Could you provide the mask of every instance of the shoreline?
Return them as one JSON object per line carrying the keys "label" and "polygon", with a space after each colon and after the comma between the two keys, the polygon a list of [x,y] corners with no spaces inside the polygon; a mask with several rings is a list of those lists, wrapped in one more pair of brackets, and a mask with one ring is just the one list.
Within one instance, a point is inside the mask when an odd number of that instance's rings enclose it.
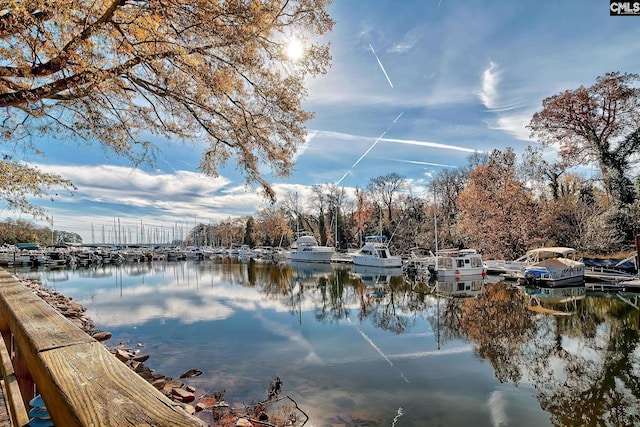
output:
{"label": "shoreline", "polygon": [[208,391],[190,386],[185,380],[203,374],[199,369],[190,369],[181,374],[178,380],[155,372],[144,363],[151,357],[141,352],[141,348],[133,349],[119,344],[112,346],[105,344],[113,337],[110,332],[96,329],[93,320],[86,315],[86,308],[72,298],[44,286],[38,279],[15,277],[30,289],[33,293],[46,302],[59,313],[90,336],[100,342],[118,359],[191,415],[207,423],[210,427],[255,426],[275,427],[280,426],[304,426],[309,418],[291,397],[280,395],[282,384],[279,378],[274,378],[267,387],[267,395],[264,401],[249,405],[243,403],[243,407],[233,407],[224,401],[224,389],[217,391]]}

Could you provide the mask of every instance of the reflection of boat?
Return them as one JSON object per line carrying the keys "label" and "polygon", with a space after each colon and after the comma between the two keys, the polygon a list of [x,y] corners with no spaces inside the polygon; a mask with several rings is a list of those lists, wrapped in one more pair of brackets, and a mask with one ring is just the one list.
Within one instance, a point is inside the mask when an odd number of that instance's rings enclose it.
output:
{"label": "reflection of boat", "polygon": [[359,265],[354,265],[351,270],[353,274],[362,275],[375,275],[398,276],[402,276],[403,272],[402,267],[378,267]]}
{"label": "reflection of boat", "polygon": [[586,297],[586,288],[583,286],[571,286],[573,287],[545,288],[537,288],[532,292],[525,292],[529,299],[528,308],[533,311],[543,313],[557,315],[571,315],[573,311],[566,311],[570,304],[575,310],[575,303]]}
{"label": "reflection of boat", "polygon": [[320,246],[314,236],[310,234],[304,233],[299,235],[299,236],[293,244],[290,256],[291,261],[316,262],[325,263],[329,263],[335,251],[334,247]]}
{"label": "reflection of boat", "polygon": [[435,291],[440,295],[454,297],[475,297],[481,292],[485,282],[485,280],[482,274],[477,274],[475,275],[467,275],[458,279],[452,277],[450,278],[438,278],[435,283]]}
{"label": "reflection of boat", "polygon": [[320,263],[316,262],[310,263],[304,262],[292,261],[291,264],[292,269],[296,271],[301,275],[305,276],[324,275],[330,274],[334,272],[333,264],[327,263]]}
{"label": "reflection of boat", "polygon": [[358,265],[354,265],[351,270],[354,276],[360,279],[365,285],[374,287],[384,285],[388,285],[393,277],[402,276],[403,272],[401,267],[375,267]]}
{"label": "reflection of boat", "polygon": [[353,263],[356,265],[391,268],[396,267],[402,267],[402,258],[398,256],[392,256],[390,253],[387,242],[386,236],[366,236],[364,244],[358,253],[353,255]]}
{"label": "reflection of boat", "polygon": [[474,249],[444,249],[436,251],[436,274],[440,277],[453,277],[483,275],[485,272],[482,256]]}

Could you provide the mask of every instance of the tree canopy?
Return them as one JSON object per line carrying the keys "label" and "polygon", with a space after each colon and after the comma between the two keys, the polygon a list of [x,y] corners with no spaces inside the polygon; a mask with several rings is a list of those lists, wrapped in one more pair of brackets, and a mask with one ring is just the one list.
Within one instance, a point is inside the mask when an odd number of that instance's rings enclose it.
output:
{"label": "tree canopy", "polygon": [[[297,147],[305,138],[305,123],[313,116],[300,106],[306,95],[304,77],[325,73],[330,63],[329,46],[318,41],[317,37],[331,30],[333,23],[327,12],[329,0],[290,0],[208,1],[179,0],[153,1],[101,0],[90,2],[75,0],[14,0],[5,3],[0,13],[0,136],[4,153],[15,153],[17,147],[29,154],[39,154],[34,142],[43,135],[92,142],[129,159],[136,165],[153,161],[155,148],[149,137],[153,134],[172,140],[191,140],[205,143],[199,168],[207,175],[216,176],[220,167],[232,159],[244,173],[248,182],[260,184],[266,194],[273,199],[274,193],[259,168],[265,163],[277,177],[289,174]],[[287,56],[287,46],[293,39],[304,40],[305,54],[295,61]],[[19,167],[14,154],[6,154],[3,163],[12,162]],[[33,179],[39,181],[43,176],[35,174]],[[70,184],[61,180],[50,184]],[[2,176],[3,184],[11,177]]]}
{"label": "tree canopy", "polygon": [[634,86],[640,79],[640,75],[628,73],[610,72],[596,79],[596,84],[586,88],[582,86],[574,90],[568,90],[544,99],[542,111],[535,113],[529,125],[532,137],[536,137],[545,147],[559,143],[561,157],[567,165],[572,166],[596,162],[601,172],[607,192],[624,205],[634,202],[634,191],[632,182],[627,175],[630,165],[640,158],[640,88]]}

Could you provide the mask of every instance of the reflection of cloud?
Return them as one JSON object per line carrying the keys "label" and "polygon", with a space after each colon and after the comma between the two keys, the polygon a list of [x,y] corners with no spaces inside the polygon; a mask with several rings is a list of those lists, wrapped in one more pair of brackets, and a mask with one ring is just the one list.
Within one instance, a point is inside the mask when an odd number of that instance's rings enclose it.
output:
{"label": "reflection of cloud", "polygon": [[[143,284],[113,288],[103,288],[95,294],[91,294],[91,303],[86,303],[91,317],[97,324],[107,324],[114,327],[119,326],[140,325],[157,318],[177,319],[186,324],[190,324],[203,321],[220,320],[228,318],[239,310],[251,312],[259,307],[263,309],[267,308],[277,312],[287,312],[291,310],[288,300],[268,299],[256,288],[249,288],[237,285],[223,286],[204,286],[203,283],[222,283],[228,280],[217,274],[205,274],[197,277],[167,278],[159,277],[160,283],[154,283],[153,275],[146,277],[147,284]],[[292,339],[309,350],[309,359],[315,363],[321,363],[308,342],[302,336],[298,336],[290,329],[285,330],[280,326],[270,323],[269,328],[279,336],[296,336]],[[313,294],[320,291],[312,288],[304,291],[310,297],[304,299],[299,308],[303,311],[311,311],[315,309]],[[71,294],[83,294],[82,290],[75,291],[68,289]]]}
{"label": "reflection of cloud", "polygon": [[323,364],[323,362],[316,352],[312,344],[301,334],[299,330],[295,330],[290,327],[267,319],[262,316],[260,316],[262,323],[270,332],[289,340],[301,348],[305,349],[307,351],[307,355],[304,361],[314,364]]}
{"label": "reflection of cloud", "polygon": [[491,393],[488,401],[488,405],[490,410],[493,426],[499,427],[509,425],[508,418],[505,410],[506,402],[503,394],[500,390],[496,390]]}

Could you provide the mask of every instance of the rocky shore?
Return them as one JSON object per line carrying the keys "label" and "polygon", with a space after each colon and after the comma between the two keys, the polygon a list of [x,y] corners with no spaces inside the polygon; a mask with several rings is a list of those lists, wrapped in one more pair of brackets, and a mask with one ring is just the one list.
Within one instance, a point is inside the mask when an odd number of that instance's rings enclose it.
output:
{"label": "rocky shore", "polygon": [[107,331],[96,330],[94,323],[85,313],[86,309],[73,299],[43,286],[39,281],[31,279],[22,279],[23,283],[42,299],[77,326],[98,341],[103,343],[112,353],[118,359],[190,414],[206,422],[209,426],[222,427],[242,426],[247,427],[268,426],[266,427],[303,426],[308,421],[308,417],[289,396],[281,396],[282,382],[275,377],[266,388],[266,395],[263,401],[235,406],[224,401],[225,390],[209,391],[198,389],[188,384],[189,379],[204,373],[198,369],[188,369],[177,380],[157,373],[146,365],[149,355],[142,353],[142,347],[134,349],[120,345],[110,346],[107,343],[113,335]]}

